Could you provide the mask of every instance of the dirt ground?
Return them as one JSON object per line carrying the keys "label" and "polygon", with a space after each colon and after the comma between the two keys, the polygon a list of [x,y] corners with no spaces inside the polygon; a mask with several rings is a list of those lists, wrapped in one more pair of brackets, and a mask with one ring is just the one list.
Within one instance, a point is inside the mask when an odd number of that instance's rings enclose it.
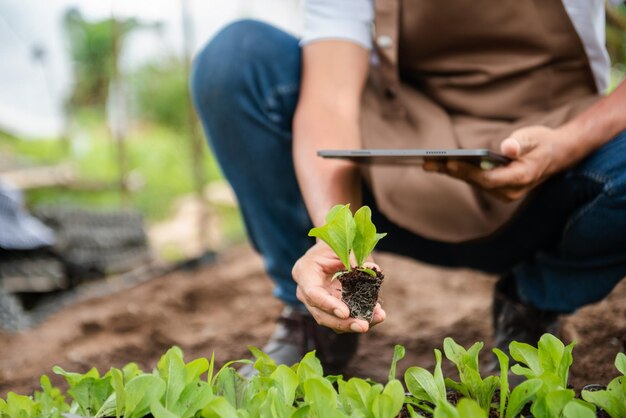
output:
{"label": "dirt ground", "polygon": [[[28,393],[38,386],[38,376],[43,373],[51,375],[52,366],[57,364],[68,370],[85,371],[93,365],[102,371],[134,360],[147,370],[154,367],[160,355],[171,345],[178,345],[184,349],[187,359],[214,354],[219,362],[247,356],[247,345],[261,346],[273,330],[273,320],[281,310],[281,305],[271,295],[271,283],[264,273],[260,258],[247,246],[239,246],[221,254],[216,263],[199,271],[172,274],[151,280],[123,293],[89,300],[62,310],[32,330],[17,334],[0,334],[0,398],[8,392]],[[400,372],[413,364],[433,369],[433,348],[440,347],[445,336],[451,336],[464,345],[483,340],[490,349],[490,307],[493,278],[465,270],[447,270],[380,253],[377,260],[387,274],[382,299],[389,318],[363,337],[358,355],[347,374],[385,380],[394,344],[404,344],[408,356],[399,364]],[[613,362],[616,352],[623,351],[626,338],[626,282],[622,282],[605,301],[582,310],[565,321],[564,333],[579,342],[574,352],[575,363],[571,375],[571,383],[578,388],[587,383],[605,383],[617,374]],[[483,361],[492,354],[484,350]],[[60,384],[59,376],[53,376],[53,382]],[[451,373],[450,365],[446,364],[446,372]]]}

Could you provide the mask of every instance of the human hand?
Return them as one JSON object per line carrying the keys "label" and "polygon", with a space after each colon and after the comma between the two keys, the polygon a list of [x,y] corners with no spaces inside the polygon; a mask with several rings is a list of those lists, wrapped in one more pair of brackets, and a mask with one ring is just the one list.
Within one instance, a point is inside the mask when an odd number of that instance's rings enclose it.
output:
{"label": "human hand", "polygon": [[[335,272],[345,269],[342,263],[332,250],[324,242],[318,242],[305,253],[296,263],[293,268],[292,273],[294,279],[298,285],[297,290],[297,298],[302,301],[318,324],[328,327],[338,332],[353,332],[362,333],[367,332],[369,328],[383,321],[386,315],[379,303],[375,306],[372,322],[368,324],[365,320],[349,317],[349,307],[341,301],[341,285],[339,280],[331,280]],[[373,261],[364,264],[370,268],[374,267],[380,269]]]}
{"label": "human hand", "polygon": [[542,126],[532,126],[517,130],[502,142],[500,148],[502,154],[514,160],[507,165],[488,170],[484,170],[471,164],[458,161],[449,161],[443,164],[432,161],[425,162],[423,168],[427,171],[440,172],[465,181],[481,188],[491,195],[501,200],[508,201],[514,201],[523,198],[533,189],[555,173],[567,167],[568,163],[567,152],[565,148],[566,139],[560,131]]}

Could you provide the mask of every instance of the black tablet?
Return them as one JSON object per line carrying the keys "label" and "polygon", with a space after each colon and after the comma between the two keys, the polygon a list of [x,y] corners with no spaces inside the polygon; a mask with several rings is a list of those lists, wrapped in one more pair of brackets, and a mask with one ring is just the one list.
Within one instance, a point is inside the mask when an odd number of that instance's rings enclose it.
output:
{"label": "black tablet", "polygon": [[318,156],[325,158],[332,158],[345,159],[364,164],[397,165],[414,165],[421,164],[426,160],[437,160],[441,161],[454,160],[462,161],[470,163],[482,168],[487,169],[508,164],[512,159],[488,149],[359,149],[357,150],[318,150]]}

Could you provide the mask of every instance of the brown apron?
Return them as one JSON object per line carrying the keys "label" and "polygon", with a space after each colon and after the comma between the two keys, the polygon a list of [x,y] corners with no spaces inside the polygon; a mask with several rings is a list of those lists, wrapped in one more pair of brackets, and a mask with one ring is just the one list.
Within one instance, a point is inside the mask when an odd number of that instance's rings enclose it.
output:
{"label": "brown apron", "polygon": [[[361,127],[364,148],[485,148],[499,150],[499,143],[517,128],[536,124],[556,127],[584,110],[599,97],[586,54],[561,0],[376,0],[375,49],[369,81],[363,96]],[[504,225],[519,207],[520,202],[504,203],[465,183],[440,174],[424,172],[419,166],[369,166],[364,168],[364,175],[375,196],[379,209],[393,222],[421,236],[442,241],[459,242],[485,237]]]}

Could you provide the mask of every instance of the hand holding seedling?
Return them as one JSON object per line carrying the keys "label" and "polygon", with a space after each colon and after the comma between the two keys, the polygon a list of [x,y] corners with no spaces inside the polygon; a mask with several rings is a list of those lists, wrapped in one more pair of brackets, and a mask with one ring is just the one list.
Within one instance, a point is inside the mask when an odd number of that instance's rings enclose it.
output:
{"label": "hand holding seedling", "polygon": [[[340,280],[333,280],[338,273],[363,272],[369,277],[382,276],[380,269],[376,264],[367,261],[371,252],[376,244],[385,234],[377,234],[375,228],[371,222],[371,211],[366,207],[360,209],[353,218],[348,205],[338,205],[333,208],[326,217],[326,224],[322,227],[312,229],[309,235],[318,237],[321,241],[314,245],[295,265],[292,272],[294,279],[298,284],[297,296],[304,304],[318,323],[340,332],[365,332],[372,326],[383,321],[386,315],[378,303],[374,306],[370,322],[361,318],[350,317],[351,312],[347,305],[341,301],[342,291]],[[355,263],[356,267],[352,267],[351,254]]]}
{"label": "hand holding seedling", "polygon": [[489,170],[483,170],[473,165],[457,161],[449,161],[445,164],[429,161],[424,163],[424,170],[444,173],[477,186],[499,199],[506,201],[513,201],[523,198],[533,189],[554,174],[564,169],[574,162],[571,156],[575,154],[567,152],[565,137],[560,130],[541,126],[531,126],[516,131],[501,143],[501,153],[514,160],[510,164]]}

